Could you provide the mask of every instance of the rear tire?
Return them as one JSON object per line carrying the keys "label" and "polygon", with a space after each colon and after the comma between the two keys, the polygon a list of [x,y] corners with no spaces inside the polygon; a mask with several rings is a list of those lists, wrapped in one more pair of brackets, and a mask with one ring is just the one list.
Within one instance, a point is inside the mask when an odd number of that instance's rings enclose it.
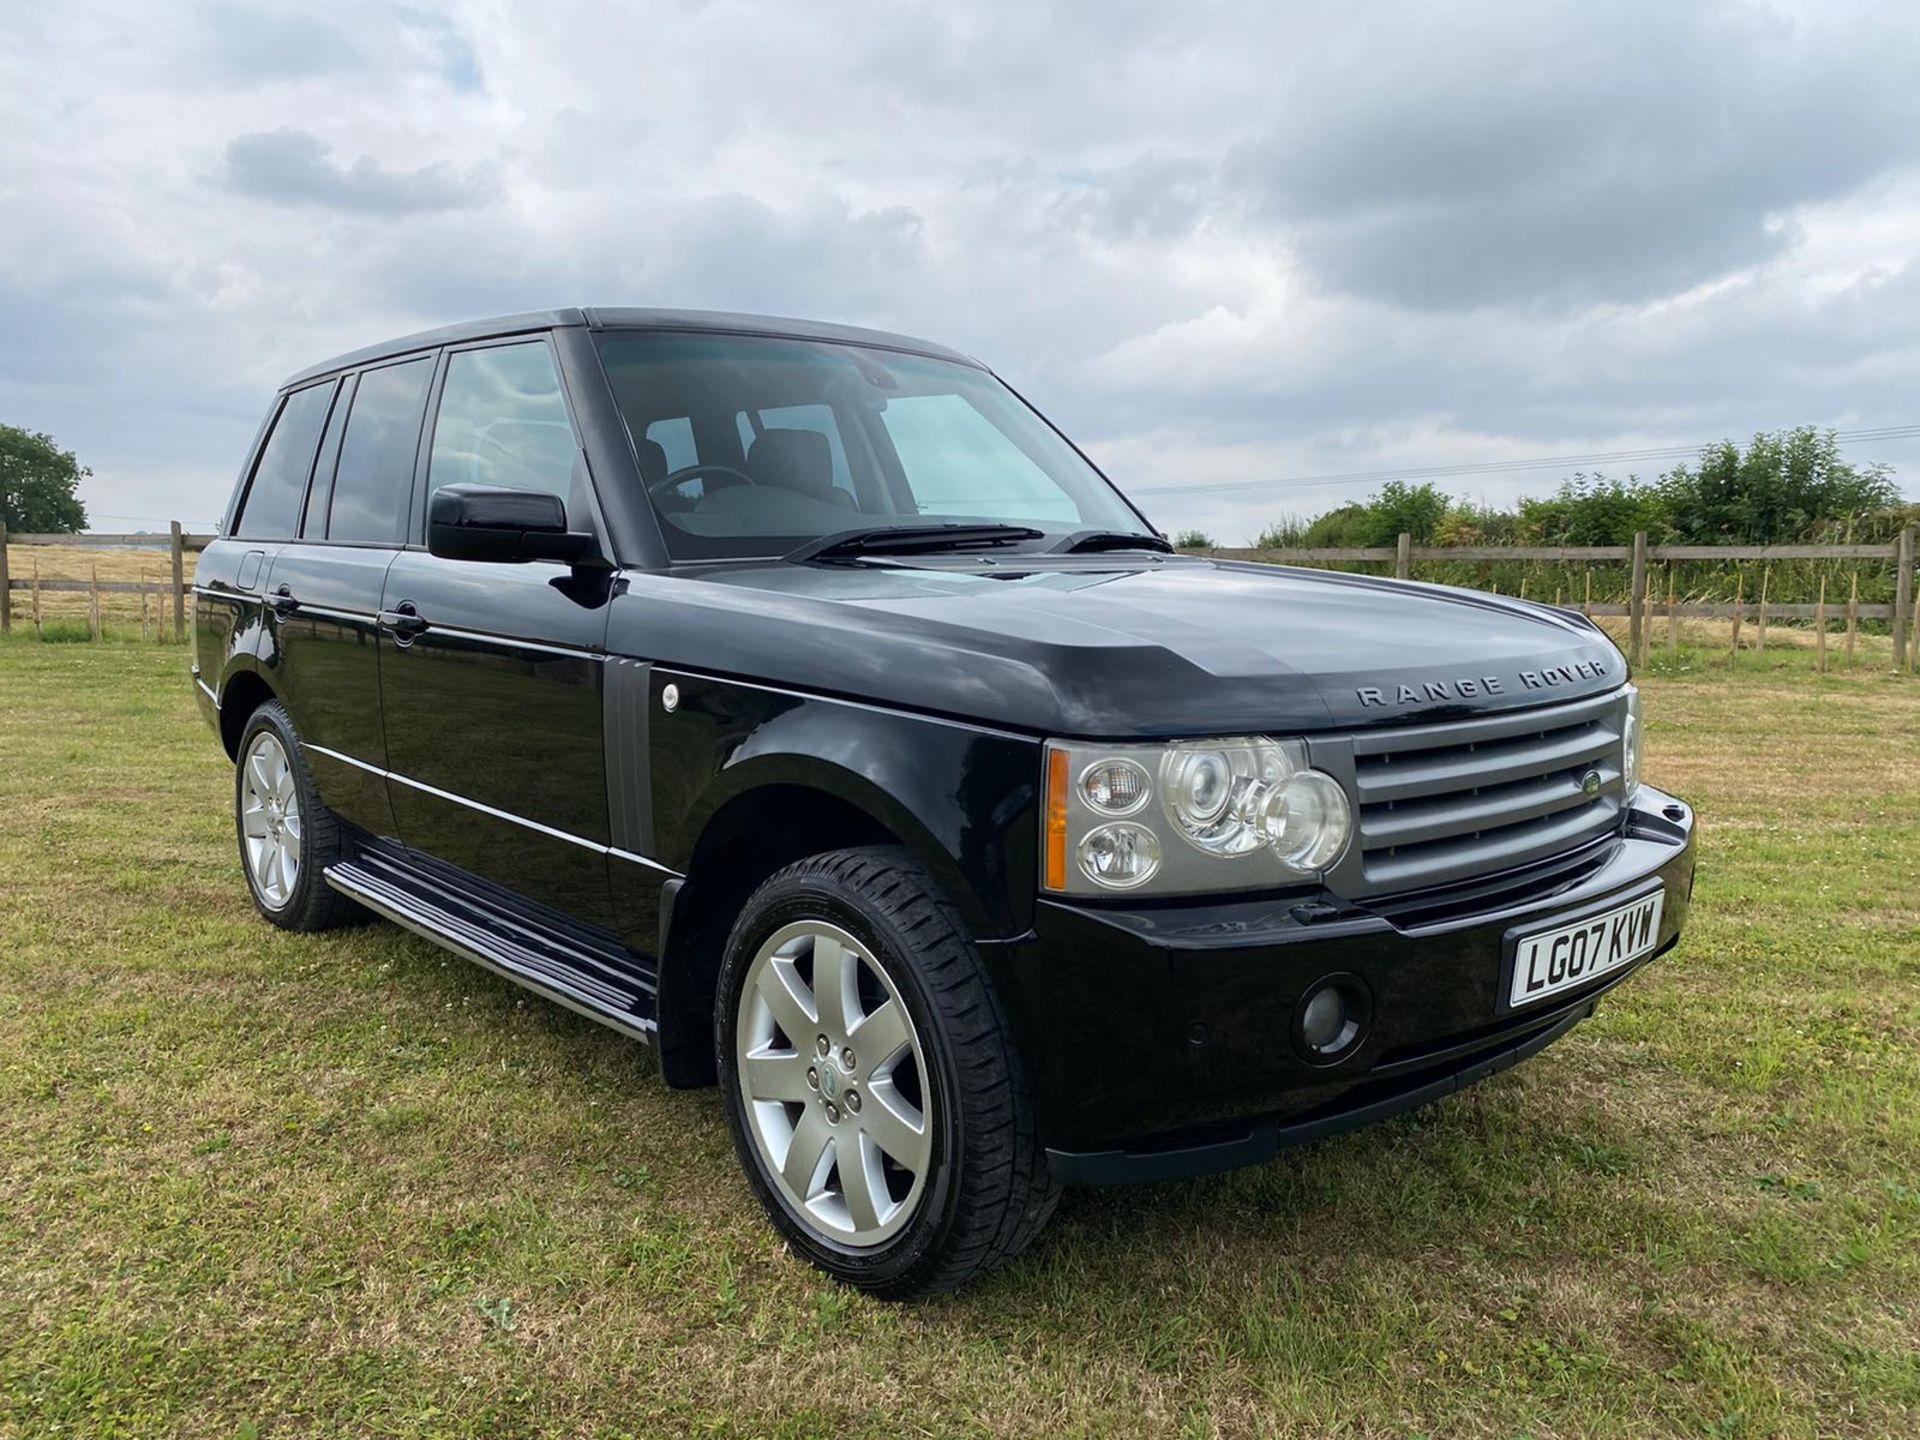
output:
{"label": "rear tire", "polygon": [[369,913],[334,890],[325,882],[322,870],[347,854],[342,824],[320,801],[297,733],[282,703],[268,700],[247,721],[237,752],[234,795],[235,823],[242,868],[257,911],[272,924],[291,931],[317,931],[365,921]]}
{"label": "rear tire", "polygon": [[1058,1200],[1004,1016],[970,938],[933,881],[903,849],[876,847],[832,852],[798,862],[772,875],[746,902],[729,938],[719,975],[715,1032],[716,1060],[736,1148],[752,1189],[792,1249],[829,1275],[884,1298],[905,1299],[957,1287],[1016,1256],[1044,1226]]}

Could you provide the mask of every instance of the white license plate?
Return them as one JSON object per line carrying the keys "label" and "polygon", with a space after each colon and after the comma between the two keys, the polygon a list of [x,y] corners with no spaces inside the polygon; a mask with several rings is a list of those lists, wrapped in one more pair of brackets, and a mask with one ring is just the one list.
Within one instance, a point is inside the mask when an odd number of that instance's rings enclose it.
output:
{"label": "white license plate", "polygon": [[1522,936],[1517,940],[1509,997],[1512,1008],[1524,1007],[1589,982],[1646,955],[1657,944],[1665,892],[1660,890],[1578,922]]}

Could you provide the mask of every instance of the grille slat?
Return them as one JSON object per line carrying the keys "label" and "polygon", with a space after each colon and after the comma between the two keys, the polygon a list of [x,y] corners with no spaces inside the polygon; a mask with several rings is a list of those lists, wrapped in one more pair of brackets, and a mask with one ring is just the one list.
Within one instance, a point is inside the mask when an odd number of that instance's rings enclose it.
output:
{"label": "grille slat", "polygon": [[1618,753],[1618,734],[1596,722],[1544,735],[1427,751],[1406,759],[1384,756],[1360,761],[1357,777],[1359,803],[1366,804],[1455,792],[1466,786],[1482,788],[1541,775],[1550,770],[1569,768]]}
{"label": "grille slat", "polygon": [[[1369,893],[1397,893],[1452,883],[1549,858],[1591,842],[1618,826],[1624,805],[1619,743],[1624,723],[1625,695],[1618,692],[1565,705],[1409,730],[1383,730],[1354,736],[1353,757],[1359,880]],[[1597,790],[1589,794],[1584,783],[1590,774],[1598,777]]]}
{"label": "grille slat", "polygon": [[[1366,819],[1362,844],[1368,849],[1407,845],[1539,819],[1566,809],[1592,805],[1594,798],[1585,794],[1578,777],[1571,772],[1472,792],[1456,793],[1431,801],[1404,802]],[[1618,767],[1610,762],[1593,766],[1602,775],[1603,785],[1618,786]]]}

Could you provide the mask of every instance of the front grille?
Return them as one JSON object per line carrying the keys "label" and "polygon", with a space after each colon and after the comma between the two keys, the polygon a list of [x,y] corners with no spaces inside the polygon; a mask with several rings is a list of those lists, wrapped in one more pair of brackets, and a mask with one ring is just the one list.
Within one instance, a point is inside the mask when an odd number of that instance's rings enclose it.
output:
{"label": "front grille", "polygon": [[1621,747],[1626,695],[1618,692],[1568,704],[1460,722],[1358,733],[1351,738],[1359,888],[1370,894],[1393,894],[1432,887],[1525,865],[1577,849],[1619,828],[1623,809]]}

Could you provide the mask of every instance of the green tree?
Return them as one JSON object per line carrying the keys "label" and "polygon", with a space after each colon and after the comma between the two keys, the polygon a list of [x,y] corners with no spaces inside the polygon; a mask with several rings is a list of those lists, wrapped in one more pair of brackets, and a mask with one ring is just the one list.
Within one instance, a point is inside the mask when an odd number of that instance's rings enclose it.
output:
{"label": "green tree", "polygon": [[1409,533],[1414,544],[1431,544],[1437,527],[1450,508],[1449,498],[1431,483],[1413,485],[1393,480],[1368,502],[1370,537],[1361,543],[1377,546],[1393,545],[1400,533]]}
{"label": "green tree", "polygon": [[60,450],[50,436],[0,424],[0,520],[10,532],[49,533],[75,533],[87,526],[86,509],[76,493],[79,482],[92,472],[78,464],[73,452]]}
{"label": "green tree", "polygon": [[1892,508],[1901,500],[1888,467],[1880,464],[1857,467],[1843,460],[1835,433],[1802,426],[1795,430],[1755,435],[1744,452],[1731,440],[1706,448],[1695,466],[1682,465],[1664,476],[1659,487],[1681,540],[1696,543],[1776,543],[1797,538],[1818,523],[1858,517]]}
{"label": "green tree", "polygon": [[1667,538],[1670,530],[1666,495],[1661,487],[1644,485],[1633,475],[1623,482],[1597,475],[1575,474],[1548,497],[1520,499],[1517,506],[1518,532],[1531,543],[1550,545],[1630,545],[1636,532],[1644,530],[1656,544]]}

